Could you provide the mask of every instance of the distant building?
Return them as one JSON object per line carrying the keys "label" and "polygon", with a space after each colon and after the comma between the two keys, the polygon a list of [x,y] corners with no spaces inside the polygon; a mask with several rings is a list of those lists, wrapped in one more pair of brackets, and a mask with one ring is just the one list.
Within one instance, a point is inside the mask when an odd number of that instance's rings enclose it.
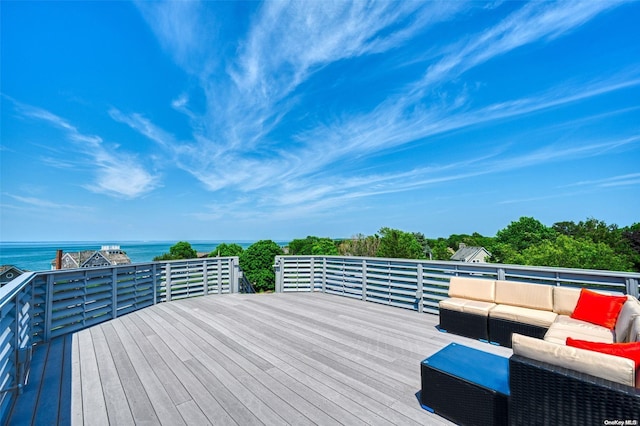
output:
{"label": "distant building", "polygon": [[491,256],[491,253],[489,252],[483,247],[465,246],[467,245],[463,243],[459,243],[459,248],[452,256],[450,260],[457,261],[473,263],[485,263],[487,258]]}
{"label": "distant building", "polygon": [[[67,252],[62,255],[61,269],[88,268],[128,264],[132,263],[130,259],[123,250],[121,250],[119,245],[112,245],[110,246],[102,246],[100,250],[86,250],[78,252]],[[56,269],[56,260],[51,261],[52,269]]]}
{"label": "distant building", "polygon": [[0,268],[0,286],[4,285],[26,272],[15,266],[11,265],[2,265]]}

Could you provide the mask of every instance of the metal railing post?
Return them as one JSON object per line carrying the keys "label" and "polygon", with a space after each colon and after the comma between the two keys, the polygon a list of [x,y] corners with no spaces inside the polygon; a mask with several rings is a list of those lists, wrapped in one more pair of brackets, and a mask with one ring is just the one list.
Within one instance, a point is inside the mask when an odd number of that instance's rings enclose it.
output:
{"label": "metal railing post", "polygon": [[423,263],[418,263],[417,268],[417,289],[416,294],[417,304],[417,308],[418,312],[423,313],[423,307],[424,303],[423,298]]}
{"label": "metal railing post", "polygon": [[326,293],[326,285],[327,265],[327,258],[325,257],[323,258],[322,271],[322,292],[325,293]]}
{"label": "metal railing post", "polygon": [[310,292],[314,294],[315,280],[315,261],[314,263],[315,258],[313,256],[310,261]]}
{"label": "metal railing post", "polygon": [[498,268],[497,273],[497,280],[504,281],[506,278],[506,273],[504,269],[505,268]]}
{"label": "metal railing post", "polygon": [[54,277],[52,273],[47,276],[47,282],[45,295],[46,299],[45,304],[46,307],[45,312],[44,341],[45,342],[49,342],[51,333],[52,319],[53,290],[54,282]]}
{"label": "metal railing post", "polygon": [[155,262],[152,266],[152,275],[153,295],[153,305],[157,304],[157,293],[158,289],[157,272],[157,265]]}
{"label": "metal railing post", "polygon": [[112,271],[112,317],[113,319],[117,318],[117,268],[113,266]]}
{"label": "metal railing post", "polygon": [[165,269],[165,298],[168,303],[171,299],[171,264],[167,262]]}
{"label": "metal railing post", "polygon": [[367,301],[367,265],[366,260],[363,259],[362,262],[362,301]]}
{"label": "metal railing post", "polygon": [[208,264],[207,260],[203,260],[203,266],[202,264],[203,272],[203,291],[204,295],[208,295]]}
{"label": "metal railing post", "polygon": [[283,262],[282,258],[278,256],[275,260],[274,266],[275,280],[275,293],[279,293],[283,292],[283,269],[284,269],[282,264]]}
{"label": "metal railing post", "polygon": [[638,280],[633,278],[628,278],[625,280],[626,294],[634,296],[636,298],[638,298],[639,294],[638,287]]}
{"label": "metal railing post", "polygon": [[[232,265],[233,260],[229,259],[227,264],[229,269],[230,291],[232,293],[239,293],[239,288],[238,281],[234,279],[233,278],[233,263]],[[220,272],[220,281],[221,279],[221,269]]]}

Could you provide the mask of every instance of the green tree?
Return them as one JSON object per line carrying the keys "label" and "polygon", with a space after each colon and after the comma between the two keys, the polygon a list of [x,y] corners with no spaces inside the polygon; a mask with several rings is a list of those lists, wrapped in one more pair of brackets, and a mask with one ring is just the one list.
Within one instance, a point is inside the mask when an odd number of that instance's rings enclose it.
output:
{"label": "green tree", "polygon": [[497,243],[509,244],[517,251],[522,251],[529,247],[533,246],[547,240],[553,240],[557,234],[553,229],[546,226],[532,217],[521,217],[518,221],[513,222],[504,229],[497,232],[496,239]]}
{"label": "green tree", "polygon": [[421,246],[422,247],[422,251],[425,257],[426,258],[433,259],[433,255],[431,247],[429,244],[428,240],[423,233],[418,232],[414,232],[413,234],[416,239]]}
{"label": "green tree", "polygon": [[320,239],[315,236],[308,236],[303,239],[295,239],[290,242],[288,246],[290,255],[312,255],[313,247]]}
{"label": "green tree", "polygon": [[338,249],[335,242],[328,238],[320,238],[313,244],[312,249],[312,253],[310,254],[317,255],[338,255]]}
{"label": "green tree", "polygon": [[153,259],[155,261],[173,260],[184,259],[192,259],[197,258],[197,253],[195,249],[193,249],[190,243],[185,241],[181,241],[170,247],[169,252],[162,255],[158,256]]}
{"label": "green tree", "polygon": [[527,265],[562,267],[605,270],[632,271],[632,264],[626,257],[615,253],[611,247],[604,243],[596,243],[586,238],[578,239],[563,235],[559,235],[554,241],[546,240],[524,250],[521,254],[519,263]]}
{"label": "green tree", "polygon": [[399,230],[384,227],[379,230],[381,237],[379,246],[376,254],[380,257],[393,258],[417,259],[421,259],[425,258],[422,247],[413,234]]}
{"label": "green tree", "polygon": [[635,223],[632,225],[621,229],[621,234],[625,244],[626,248],[625,252],[627,252],[630,260],[634,265],[634,270],[640,272],[640,223]]}
{"label": "green tree", "polygon": [[489,262],[497,263],[510,264],[522,264],[521,252],[517,251],[514,247],[509,244],[503,243],[495,242],[488,247],[486,247],[491,253],[491,257],[489,258]]}
{"label": "green tree", "polygon": [[209,253],[209,257],[225,257],[240,256],[244,250],[239,244],[232,243],[234,244],[221,243],[213,250]]}
{"label": "green tree", "polygon": [[443,238],[439,238],[437,239],[432,239],[428,240],[429,244],[431,248],[432,258],[434,260],[438,260],[449,261],[453,253],[452,249],[448,247],[447,240]]}
{"label": "green tree", "polygon": [[275,289],[275,273],[273,269],[275,256],[284,254],[279,245],[270,240],[261,240],[251,245],[240,255],[239,264],[248,280],[252,283],[257,292],[272,291]]}

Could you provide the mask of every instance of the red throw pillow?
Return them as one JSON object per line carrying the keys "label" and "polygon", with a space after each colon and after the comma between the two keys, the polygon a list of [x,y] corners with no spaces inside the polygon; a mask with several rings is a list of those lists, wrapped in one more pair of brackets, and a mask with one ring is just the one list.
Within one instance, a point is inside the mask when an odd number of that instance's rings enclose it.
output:
{"label": "red throw pillow", "polygon": [[599,325],[611,330],[614,328],[619,314],[624,304],[627,300],[627,296],[613,296],[601,294],[582,288],[575,310],[571,315],[572,318],[588,322]]}
{"label": "red throw pillow", "polygon": [[622,343],[606,343],[592,342],[574,339],[569,336],[566,340],[566,345],[569,346],[618,356],[634,360],[636,370],[640,365],[640,342]]}

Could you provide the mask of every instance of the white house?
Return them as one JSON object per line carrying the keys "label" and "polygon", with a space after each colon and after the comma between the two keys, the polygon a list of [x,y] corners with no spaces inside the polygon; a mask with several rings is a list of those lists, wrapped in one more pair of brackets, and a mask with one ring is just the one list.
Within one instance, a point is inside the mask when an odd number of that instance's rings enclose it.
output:
{"label": "white house", "polygon": [[467,245],[463,243],[459,243],[459,248],[452,256],[450,260],[457,261],[473,263],[485,263],[487,258],[491,256],[491,253],[489,252],[483,247],[465,246]]}

